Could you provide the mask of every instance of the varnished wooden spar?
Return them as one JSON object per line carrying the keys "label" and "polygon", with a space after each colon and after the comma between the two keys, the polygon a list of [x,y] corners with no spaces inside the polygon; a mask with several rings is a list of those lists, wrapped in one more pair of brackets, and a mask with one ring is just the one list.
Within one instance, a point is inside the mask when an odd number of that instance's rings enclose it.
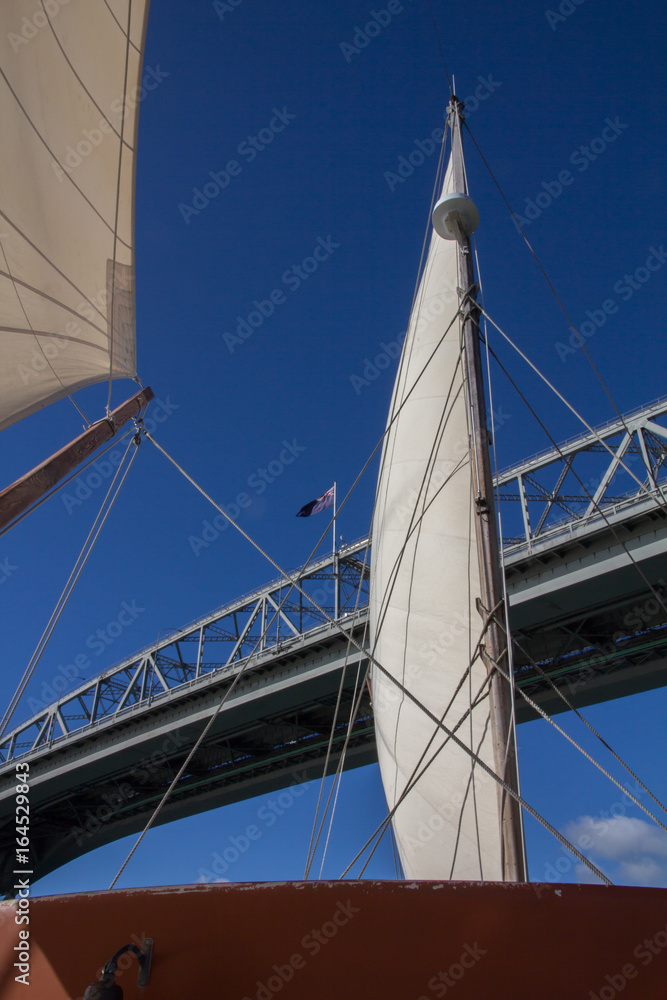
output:
{"label": "varnished wooden spar", "polygon": [[[459,245],[460,272],[464,286],[460,293],[464,319],[463,334],[467,394],[473,432],[474,466],[477,476],[476,522],[482,601],[485,609],[496,609],[499,620],[503,619],[502,565],[494,502],[494,490],[482,369],[478,321],[479,312],[473,292],[476,287],[469,237],[462,233]],[[508,685],[497,671],[493,676],[490,688],[490,714],[496,771],[516,793],[519,787],[515,736],[512,724],[512,696]],[[523,847],[520,809],[514,797],[503,796],[501,817],[503,880],[513,882],[525,882],[527,877]],[[449,107],[455,192],[467,192],[461,133],[464,107],[453,94]],[[507,636],[497,620],[492,620],[486,631],[482,656],[489,670],[495,662],[509,674]]]}
{"label": "varnished wooden spar", "polygon": [[129,420],[138,415],[141,411],[154,397],[151,387],[146,387],[111,412],[108,417],[92,425],[78,437],[34,469],[0,492],[0,530],[9,524],[65,477],[99,447],[115,435]]}

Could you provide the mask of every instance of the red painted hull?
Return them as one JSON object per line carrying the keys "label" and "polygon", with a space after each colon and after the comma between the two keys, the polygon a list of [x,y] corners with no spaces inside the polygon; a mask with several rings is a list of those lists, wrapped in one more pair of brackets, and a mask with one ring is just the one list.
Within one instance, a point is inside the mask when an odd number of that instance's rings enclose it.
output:
{"label": "red painted hull", "polygon": [[[128,1000],[203,1000],[207,997],[234,1000],[334,1000],[431,1000],[445,996],[460,1000],[614,1000],[664,1000],[667,996],[667,889],[540,884],[365,882],[207,885],[105,892],[35,899],[30,902],[29,925],[15,923],[16,903],[0,903],[0,1000],[74,1000],[81,997],[108,958],[123,945],[149,936],[155,939],[150,984],[144,990],[137,988],[137,963],[125,956],[116,979]],[[30,988],[15,981],[18,931],[30,930]]]}

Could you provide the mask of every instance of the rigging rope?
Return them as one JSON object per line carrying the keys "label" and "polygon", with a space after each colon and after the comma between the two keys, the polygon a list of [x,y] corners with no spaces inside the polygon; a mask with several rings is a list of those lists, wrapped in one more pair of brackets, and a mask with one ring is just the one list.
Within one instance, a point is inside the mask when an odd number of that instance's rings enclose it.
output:
{"label": "rigging rope", "polygon": [[[491,374],[489,344],[487,333],[487,321],[484,315],[483,320],[484,327],[483,338],[485,349],[485,356],[491,420],[491,446],[495,476],[494,488],[495,496],[495,509],[498,522],[498,538],[503,539],[502,516],[498,478],[499,467],[498,463],[495,419],[493,385]],[[511,711],[510,724],[508,730],[508,738],[505,749],[505,764],[507,762],[511,741],[517,746],[516,731],[516,702],[514,684],[512,684],[510,693]],[[506,634],[511,635],[509,619],[509,604],[506,573],[501,571],[501,581]],[[528,863],[523,811],[518,810],[520,829],[520,839],[522,847],[524,872],[528,872]],[[473,234],[472,243],[480,292],[481,304],[485,308],[485,295],[476,242]],[[506,648],[509,675],[514,679],[513,645],[508,641]],[[515,778],[518,792],[521,792],[521,780],[520,769],[517,765],[515,769]],[[482,333],[473,311],[471,318],[478,328],[478,333]],[[500,814],[504,815],[504,793],[502,793]],[[502,540],[500,543],[502,563]]]}
{"label": "rigging rope", "polygon": [[[200,734],[177,774],[155,808],[112,882],[109,888],[114,887],[145,836],[154,823],[158,815],[166,803],[189,763],[195,755],[231,693],[243,674],[252,666],[252,659],[274,622],[278,617],[295,587],[293,582],[271,617],[247,658],[245,663],[235,678],[232,684],[224,694],[213,715]],[[305,564],[299,571],[300,577],[302,577],[333,522],[333,517],[315,544]],[[142,428],[143,433],[150,440],[162,451],[146,430]],[[325,618],[329,618],[318,606],[314,605],[323,613]],[[351,724],[356,715],[356,710],[351,717]],[[349,652],[349,642],[346,657],[346,665]],[[281,572],[282,576],[288,579],[285,574]],[[301,588],[297,588],[306,596]],[[344,677],[344,669],[342,675]]]}
{"label": "rigging rope", "polygon": [[[552,726],[576,749],[605,776],[653,820],[659,826],[667,833],[667,825],[653,815],[647,807],[641,804],[639,800],[604,768],[582,747],[568,734],[519,686],[517,690],[526,703]],[[495,667],[508,684],[512,683],[509,676],[497,663]],[[632,774],[618,755],[613,752],[609,746],[605,744],[621,764]],[[533,660],[529,657],[533,666],[539,669]],[[499,627],[504,629],[504,625],[497,621]],[[656,799],[660,807],[664,809],[661,803]],[[588,727],[594,732],[593,727]]]}
{"label": "rigging rope", "polygon": [[[342,695],[351,644],[348,638],[337,698],[323,770],[307,856],[304,879],[308,879],[331,800],[331,791],[327,801],[319,830],[316,834],[320,806],[323,794],[325,781],[327,774]],[[359,661],[352,699],[352,706],[344,744],[338,763],[334,784],[338,778],[338,773],[342,772],[349,739],[361,700],[355,704],[359,674]],[[358,612],[359,600],[364,580],[369,549],[367,545],[364,554],[364,558],[359,578],[353,614],[353,622]],[[368,622],[367,618],[362,637],[362,645],[365,645]],[[323,865],[329,838],[328,836],[321,865]],[[363,685],[368,674],[367,670],[360,689],[363,693]],[[333,811],[329,831],[333,822]]]}
{"label": "rigging rope", "polygon": [[[350,641],[360,652],[368,657],[381,673],[387,677],[401,692],[423,711],[426,716],[440,728],[494,780],[585,865],[595,872],[596,876],[608,885],[613,883],[591,863],[558,831],[521,796],[499,776],[446,726],[380,663],[371,653],[366,651],[350,634]],[[313,597],[305,592],[296,579],[284,570],[230,516],[227,512],[212,499],[205,491],[148,432],[144,432],[146,436],[168,460],[235,528],[276,570],[318,610],[325,620],[339,628],[347,638],[348,634],[341,624],[332,619]]]}
{"label": "rigging rope", "polygon": [[[409,543],[414,533],[420,531],[423,518],[442,491],[465,466],[467,460],[461,459],[443,482],[436,490],[430,500],[426,503],[426,492],[431,482],[431,476],[440,446],[441,440],[447,427],[449,417],[448,406],[461,359],[460,351],[457,362],[449,387],[439,427],[430,452],[403,543],[391,568],[380,606],[376,628],[377,636],[381,632],[389,607],[389,603],[398,579],[398,573]],[[476,646],[474,656],[469,648],[469,665],[452,697],[452,701],[459,692],[479,652]],[[463,388],[462,381],[451,405],[455,402]],[[398,772],[398,766],[396,763],[394,778],[394,795]],[[468,560],[468,590],[470,593],[470,560]],[[473,625],[468,617],[468,631],[470,636]],[[396,740],[399,722],[397,717],[394,738]],[[378,639],[370,651],[375,654]],[[435,732],[424,752],[424,754],[435,736]],[[474,762],[471,762],[471,775],[474,770]],[[404,701],[404,697],[399,706],[399,714]],[[417,515],[420,502],[422,506],[421,512]],[[402,670],[405,677],[405,663]],[[474,805],[476,817],[476,799]],[[470,600],[468,604],[470,617]],[[462,813],[465,804],[460,808]],[[450,704],[444,714],[449,711]],[[471,532],[469,540],[473,539]]]}
{"label": "rigging rope", "polygon": [[106,452],[120,444],[128,435],[135,435],[136,429],[130,429],[117,438],[113,438],[109,444],[101,452],[97,453],[83,465],[77,467],[69,476],[58,483],[31,506],[21,514],[0,530],[0,537],[17,525],[26,517],[32,513],[45,502],[51,498],[74,479],[80,477],[90,465],[101,459]]}
{"label": "rigging rope", "polygon": [[[422,268],[431,226],[430,219],[439,188],[442,182],[441,174],[443,167],[448,121],[447,121],[444,134],[432,192],[428,219],[426,224],[417,276],[410,311],[411,319],[416,307],[422,278]],[[385,432],[345,498],[342,507],[355,487],[381,442],[385,440],[390,429],[411,394],[454,323],[456,315],[450,323],[395,414],[391,416]],[[333,786],[330,792],[314,849],[313,841],[323,790],[322,782],[317,804],[313,829],[309,846],[305,877],[308,877],[316,849],[323,827],[333,792]],[[397,381],[401,379],[404,367],[407,363],[406,352],[402,352],[397,375]],[[374,518],[378,495],[375,495],[371,523]],[[427,485],[428,468],[422,480],[422,488]],[[386,451],[382,451],[381,470],[386,460]],[[398,558],[399,564],[402,556],[403,549]],[[455,376],[455,372],[452,378],[451,389]],[[452,473],[458,471],[458,467]]]}
{"label": "rigging rope", "polygon": [[[484,316],[516,352],[547,386],[586,428],[602,446],[637,483],[642,491],[651,499],[658,499],[654,495],[625,464],[599,434],[578,412],[537,367],[525,353],[521,350],[481,306],[480,310]],[[665,505],[665,500],[661,493],[662,504]],[[626,426],[626,433],[630,433]]]}
{"label": "rigging rope", "polygon": [[[126,451],[103,500],[99,511],[52,614],[0,723],[0,738],[4,735],[6,728],[59,620],[115,502],[138,452],[139,435],[135,435],[128,444]],[[125,460],[133,444],[136,446],[112,498],[111,496]]]}
{"label": "rigging rope", "polygon": [[[578,717],[621,765],[656,803],[666,813],[667,809],[661,802],[575,707],[564,694],[517,640],[513,638],[512,643],[524,654],[533,667],[552,688],[563,701]],[[519,395],[548,437],[554,448],[559,452],[561,459],[565,460],[565,457],[557,444],[524,395],[520,390],[490,346],[486,329],[482,332],[478,324],[478,328],[482,334],[486,345],[488,381],[491,386],[489,355],[492,355]],[[622,547],[644,581],[667,612],[667,608],[661,598],[646,577],[631,553],[610,522],[601,506],[593,500],[585,485],[575,471],[570,467],[573,476],[578,482]],[[622,789],[623,787],[560,729],[547,713],[533,703],[520,688],[519,693],[526,700],[563,735],[616,785]],[[633,802],[641,808],[660,826],[667,830],[661,822],[632,795],[628,793]],[[512,636],[507,615],[503,627],[508,637]],[[502,332],[482,308],[485,324],[487,319]],[[508,608],[506,589],[506,580],[503,573],[506,613]],[[504,678],[510,683],[514,693],[515,684],[510,682],[509,678],[514,676],[512,672]],[[498,486],[496,492],[498,501],[501,499]],[[497,507],[500,520],[500,502]],[[495,433],[493,439],[495,455]],[[506,337],[512,346],[512,342]]]}
{"label": "rigging rope", "polygon": [[[15,277],[11,272],[10,264],[7,258],[2,240],[0,240],[0,250],[7,269],[7,274],[10,280],[25,320],[28,327],[33,335],[37,346],[50,370],[63,389],[66,389],[60,377],[55,370],[40,341],[29,319],[18,289]],[[90,426],[91,422],[86,416],[74,398],[71,393],[67,393],[67,397],[83,419],[86,426]],[[2,217],[4,217],[10,225],[14,225],[9,218],[2,213]]]}
{"label": "rigging rope", "polygon": [[[348,645],[346,652],[346,663],[341,672],[338,692],[329,738],[318,795],[306,860],[303,880],[308,879],[322,828],[321,824],[318,833],[318,819],[331,753],[340,704],[344,687],[345,667],[347,663],[347,653]],[[330,800],[330,796],[326,804],[322,824],[324,823]]]}
{"label": "rigging rope", "polygon": [[[579,475],[578,475],[570,465],[570,471],[583,490],[588,499],[593,503],[597,511],[614,537],[625,553],[639,575],[663,609],[667,613],[667,605],[663,599],[661,593],[655,589],[646,576],[639,564],[614,526],[609,520],[602,506],[595,502]],[[539,417],[536,412],[493,350],[489,347],[490,353],[544,432],[563,461],[566,461],[566,457]]]}
{"label": "rigging rope", "polygon": [[452,83],[445,60],[443,47],[440,38],[435,17],[432,6],[431,0],[427,0],[433,27],[438,45],[443,66],[451,95],[453,95]]}
{"label": "rigging rope", "polygon": [[151,815],[109,886],[109,889],[113,889],[138,848],[155,821],[190,762],[198,751],[201,744],[212,727],[224,705],[250,664],[253,655],[261,641],[261,636],[247,661],[236,675],[224,694],[201,733]]}
{"label": "rigging rope", "polygon": [[[416,525],[415,518],[418,504],[424,490],[424,502],[426,497],[425,491],[430,483],[432,467],[438,451],[439,439],[446,429],[448,417],[446,405],[445,407],[438,436],[434,442],[420,486],[419,493],[408,528],[406,539],[391,569],[389,584],[383,596],[383,601],[380,610],[377,632],[381,629],[388,608],[388,604],[397,579],[398,570],[404,554],[414,531],[419,530],[421,517],[417,519]],[[425,507],[422,514],[426,512],[442,489],[450,482],[453,476],[465,464],[460,462],[451,473]],[[459,362],[453,374],[448,393],[448,398],[454,387],[454,383]],[[374,518],[377,501],[377,495],[374,502],[373,514]],[[327,805],[327,809],[333,793],[333,787]],[[310,869],[310,865],[307,866],[306,877]]]}
{"label": "rigging rope", "polygon": [[602,881],[609,886],[614,883],[605,875],[540,814],[517,792],[491,769],[478,755],[457,737],[454,732],[438,720],[436,716],[390,674],[378,661],[373,660],[379,670],[392,680],[427,716],[431,720],[453,740],[456,745],[466,753],[502,788],[509,794],[555,837],[566,849],[572,853]]}
{"label": "rigging rope", "polygon": [[[621,757],[574,706],[567,697],[553,681],[551,677],[545,672],[515,638],[513,642],[529,661],[531,665],[550,686],[567,706],[593,734],[630,775],[636,782],[654,801],[667,814],[667,808],[633,771]],[[649,813],[652,819],[656,817]]]}
{"label": "rigging rope", "polygon": [[[214,501],[204,492],[202,488],[198,486],[195,482],[175,461],[175,460],[170,457],[156,442],[152,439],[150,435],[146,435],[148,436],[150,440],[153,440],[153,442],[159,450],[161,450],[169,460],[173,463],[192,484],[213,504],[223,515],[224,516],[226,516],[224,511],[222,511]],[[243,531],[239,526],[235,524],[235,526],[239,532],[243,535],[253,544],[256,549],[258,549],[264,557],[268,559],[268,561],[278,569],[280,569],[276,563],[269,557],[267,553],[262,550],[259,546],[250,539],[246,532]],[[306,598],[306,599],[310,599],[309,596],[302,591],[302,588],[299,587],[297,582],[293,580],[291,580],[291,578],[286,575],[289,582],[291,582],[298,589],[303,593]],[[388,426],[386,432],[385,430],[385,435],[383,435],[383,439],[385,438],[392,424],[394,419],[398,416],[398,412],[400,412],[400,407],[396,414],[394,414],[394,415]],[[386,671],[384,671],[380,664],[377,664],[371,654],[371,658],[383,672],[387,673],[387,675],[394,683],[398,683],[395,678],[391,677]],[[326,615],[320,607],[313,601],[314,606],[319,608],[318,609],[326,616],[324,617],[330,620],[328,615]],[[411,697],[409,693],[404,688],[403,692],[405,696],[410,697]],[[521,800],[521,797],[514,793],[514,797],[519,801]],[[344,503],[347,498],[351,494],[351,489],[347,496],[343,502]],[[468,750],[468,748],[464,747],[465,751],[470,753],[471,751]],[[506,788],[506,792],[507,790],[512,795],[512,791],[508,788]],[[377,449],[378,445],[379,446],[379,442],[377,447],[376,445],[376,448],[373,453],[374,454]],[[364,469],[366,468],[368,463],[367,462],[365,467],[364,465]],[[533,812],[532,811],[529,806],[529,811]],[[416,700],[413,696],[412,700]],[[424,708],[425,707],[420,705],[420,707]],[[425,367],[422,371],[425,370],[426,366]],[[227,519],[231,520],[231,517]],[[483,762],[479,762],[482,764],[483,766]],[[358,480],[359,476],[358,478],[357,476],[357,482]],[[398,686],[402,687],[400,684]],[[496,777],[497,780],[497,776],[493,776]],[[540,821],[542,821],[541,819],[540,817]],[[456,319],[456,317],[453,318]],[[454,322],[454,320],[451,321]],[[355,645],[357,645],[356,642]],[[583,857],[582,860],[584,860]],[[427,364],[428,366],[428,361]],[[405,399],[404,402],[405,404]],[[364,471],[363,469],[362,472]],[[355,483],[356,485],[356,480]]]}
{"label": "rigging rope", "polygon": [[574,333],[592,369],[627,433],[629,432],[623,416],[619,410],[606,385],[586,348],[585,343],[573,323],[565,307],[538,256],[527,238],[523,229],[520,225],[500,185],[483,154],[468,125],[464,119],[464,124],[469,135],[493,182],[497,188],[516,226],[527,246],[564,316],[569,326]]}
{"label": "rigging rope", "polygon": [[[439,728],[435,728],[412,771],[403,790],[394,805],[339,878],[344,878],[372,841],[379,834],[378,845],[397,810],[408,794],[426,772],[441,751],[449,741],[449,737],[444,741],[431,757],[425,766],[419,771],[421,765],[429,749],[439,732]],[[471,714],[473,710],[487,695],[482,695],[483,690],[491,682],[491,674],[489,673],[478,690],[477,694],[454,727],[454,732],[460,727]],[[473,660],[471,660],[458,685],[440,719],[441,723],[449,712],[466,679],[469,675]],[[475,658],[477,658],[479,647],[479,642],[476,647]],[[487,631],[485,626],[482,635]],[[360,875],[365,871],[365,865]]]}
{"label": "rigging rope", "polygon": [[[336,774],[333,784],[336,789],[332,807],[328,830],[321,861],[319,878],[322,878],[327,853],[334,821],[339,794],[342,783],[342,775],[348,746],[352,731],[352,723],[359,709],[366,679],[369,672],[368,665],[360,685],[361,660],[357,666],[357,674],[355,680],[355,686],[353,694],[353,702],[354,710],[347,728],[344,746],[338,762]],[[326,817],[326,810],[322,820],[321,831]],[[357,689],[359,694],[357,699]]]}

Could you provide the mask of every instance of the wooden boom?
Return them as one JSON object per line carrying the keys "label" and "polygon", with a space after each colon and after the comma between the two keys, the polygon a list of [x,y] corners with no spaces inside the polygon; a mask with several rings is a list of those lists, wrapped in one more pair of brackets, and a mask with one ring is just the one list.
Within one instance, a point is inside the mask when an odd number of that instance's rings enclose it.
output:
{"label": "wooden boom", "polygon": [[0,492],[0,530],[9,524],[65,477],[100,446],[114,436],[119,429],[140,412],[154,397],[152,389],[147,387],[119,406],[104,419],[92,425],[74,440],[11,485]]}

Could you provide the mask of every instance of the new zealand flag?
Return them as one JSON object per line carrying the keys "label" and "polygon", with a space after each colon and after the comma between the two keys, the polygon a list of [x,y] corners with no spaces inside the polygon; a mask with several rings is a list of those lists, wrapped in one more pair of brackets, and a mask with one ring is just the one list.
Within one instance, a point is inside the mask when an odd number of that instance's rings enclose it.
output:
{"label": "new zealand flag", "polygon": [[333,487],[320,497],[306,504],[296,515],[298,517],[306,517],[319,512],[333,505],[334,501],[334,487]]}

